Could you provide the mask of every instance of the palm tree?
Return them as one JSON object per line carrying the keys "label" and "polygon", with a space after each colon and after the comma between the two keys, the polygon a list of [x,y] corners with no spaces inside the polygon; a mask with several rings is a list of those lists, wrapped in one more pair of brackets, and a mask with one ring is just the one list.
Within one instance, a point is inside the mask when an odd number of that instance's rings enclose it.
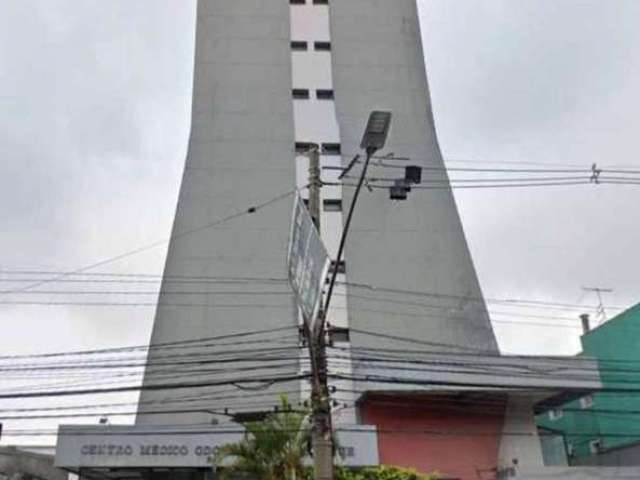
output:
{"label": "palm tree", "polygon": [[246,430],[244,439],[238,443],[228,444],[220,447],[213,461],[214,470],[218,471],[218,467],[224,467],[219,470],[220,478],[230,478],[235,475],[245,475],[258,480],[302,480],[306,471],[302,461],[307,454],[310,435],[310,427],[307,414],[303,412],[293,411],[286,397],[281,397],[281,408],[279,412],[268,415],[263,421],[245,423]]}

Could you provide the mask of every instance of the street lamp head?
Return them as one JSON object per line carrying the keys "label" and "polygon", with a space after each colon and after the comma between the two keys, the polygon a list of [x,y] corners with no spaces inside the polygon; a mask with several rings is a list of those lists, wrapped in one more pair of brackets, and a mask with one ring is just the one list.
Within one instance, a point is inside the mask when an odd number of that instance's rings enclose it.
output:
{"label": "street lamp head", "polygon": [[373,111],[370,115],[361,143],[361,148],[367,152],[370,155],[384,147],[390,128],[392,115],[391,112],[379,111]]}

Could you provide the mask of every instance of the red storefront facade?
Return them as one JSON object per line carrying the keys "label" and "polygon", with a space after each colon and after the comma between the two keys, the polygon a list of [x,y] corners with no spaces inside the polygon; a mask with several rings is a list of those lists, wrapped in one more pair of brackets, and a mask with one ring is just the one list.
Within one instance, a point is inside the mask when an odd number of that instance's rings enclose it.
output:
{"label": "red storefront facade", "polygon": [[500,445],[504,425],[506,404],[503,398],[483,399],[459,396],[407,396],[373,395],[365,398],[360,404],[359,413],[363,423],[377,426],[378,432],[378,445],[381,464],[391,465],[416,469],[424,473],[436,473],[443,479],[478,480],[491,480],[496,478]]}

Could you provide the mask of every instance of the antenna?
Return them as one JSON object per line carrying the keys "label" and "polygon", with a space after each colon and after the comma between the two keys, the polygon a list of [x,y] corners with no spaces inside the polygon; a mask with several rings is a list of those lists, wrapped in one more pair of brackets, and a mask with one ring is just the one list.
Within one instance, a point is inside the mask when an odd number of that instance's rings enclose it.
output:
{"label": "antenna", "polygon": [[599,302],[596,313],[600,320],[600,323],[604,323],[608,320],[603,300],[602,293],[612,293],[615,291],[609,288],[593,287],[582,287],[582,290],[588,293],[596,293]]}

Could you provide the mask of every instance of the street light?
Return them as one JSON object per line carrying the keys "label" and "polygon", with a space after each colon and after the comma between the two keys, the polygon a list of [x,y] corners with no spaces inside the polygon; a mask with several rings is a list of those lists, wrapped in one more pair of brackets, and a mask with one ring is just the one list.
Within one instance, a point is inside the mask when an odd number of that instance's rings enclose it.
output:
{"label": "street light", "polygon": [[361,148],[366,151],[368,155],[371,155],[384,147],[390,128],[392,115],[390,112],[378,111],[373,111],[370,115],[361,143]]}
{"label": "street light", "polygon": [[[360,147],[366,151],[366,159],[350,207],[343,231],[324,307],[320,310],[319,315],[314,327],[314,331],[308,332],[312,374],[312,416],[314,425],[312,440],[314,451],[314,475],[316,479],[324,479],[333,480],[333,449],[330,395],[328,387],[327,364],[325,345],[325,331],[326,317],[342,259],[347,235],[358,197],[366,178],[367,169],[373,154],[384,146],[390,129],[391,112],[371,112]],[[358,156],[350,163],[350,169],[358,162]]]}
{"label": "street light", "polygon": [[[350,207],[343,230],[336,261],[336,265],[340,264],[343,254],[348,232],[359,195],[366,178],[366,175],[371,158],[375,152],[384,147],[390,130],[392,116],[392,112],[380,111],[373,111],[369,117],[361,143],[361,148],[366,151],[366,158]],[[323,310],[323,321],[318,323],[323,324],[328,310],[336,281],[339,269],[335,268],[333,271],[326,299]]]}

